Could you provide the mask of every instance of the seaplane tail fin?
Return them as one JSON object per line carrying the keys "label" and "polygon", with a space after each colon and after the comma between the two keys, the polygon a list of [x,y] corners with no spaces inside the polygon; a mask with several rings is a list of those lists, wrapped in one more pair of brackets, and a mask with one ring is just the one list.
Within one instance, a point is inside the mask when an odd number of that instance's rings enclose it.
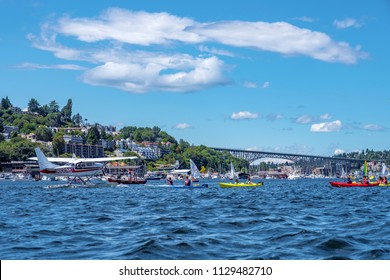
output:
{"label": "seaplane tail fin", "polygon": [[58,165],[52,163],[48,160],[44,154],[40,149],[41,148],[35,148],[35,150],[37,157],[40,170],[51,169],[52,169],[58,166]]}

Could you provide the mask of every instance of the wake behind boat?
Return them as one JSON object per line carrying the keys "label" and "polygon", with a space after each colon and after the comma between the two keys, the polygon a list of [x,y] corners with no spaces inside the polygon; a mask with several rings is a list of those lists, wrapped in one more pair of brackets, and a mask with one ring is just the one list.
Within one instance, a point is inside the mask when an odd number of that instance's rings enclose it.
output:
{"label": "wake behind boat", "polygon": [[190,186],[184,185],[178,185],[160,184],[154,184],[152,185],[146,185],[146,187],[157,188],[170,188],[187,189],[191,189],[204,188],[208,188],[208,184],[191,184]]}

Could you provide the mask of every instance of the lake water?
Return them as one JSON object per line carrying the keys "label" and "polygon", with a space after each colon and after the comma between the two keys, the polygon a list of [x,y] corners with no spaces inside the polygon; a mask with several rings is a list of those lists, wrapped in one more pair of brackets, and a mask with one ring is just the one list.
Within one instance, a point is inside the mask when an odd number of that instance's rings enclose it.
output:
{"label": "lake water", "polygon": [[48,182],[14,182],[6,180],[0,181],[0,259],[160,259],[174,260],[213,259],[280,259],[284,260],[331,259],[390,259],[390,187],[356,188],[332,188],[325,179],[291,180],[264,180],[264,187],[220,189],[216,181],[208,181],[209,189],[172,189],[151,187],[154,182],[143,185],[131,185],[123,187],[113,187],[47,188]]}

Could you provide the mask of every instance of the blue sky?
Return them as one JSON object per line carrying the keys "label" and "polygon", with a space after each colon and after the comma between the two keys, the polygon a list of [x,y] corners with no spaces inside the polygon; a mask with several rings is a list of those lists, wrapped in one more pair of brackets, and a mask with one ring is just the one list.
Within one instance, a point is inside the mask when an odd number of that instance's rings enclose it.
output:
{"label": "blue sky", "polygon": [[63,107],[69,97],[73,99],[73,113],[79,113],[90,122],[118,126],[158,126],[178,139],[184,139],[191,144],[217,147],[321,155],[357,151],[364,149],[389,150],[390,60],[390,1],[248,1],[164,1],[126,1],[122,0],[85,2],[81,1],[22,1],[0,0],[1,31],[0,35],[1,73],[0,96],[8,96],[14,105],[25,108],[30,98],[36,98],[42,106],[55,99]]}

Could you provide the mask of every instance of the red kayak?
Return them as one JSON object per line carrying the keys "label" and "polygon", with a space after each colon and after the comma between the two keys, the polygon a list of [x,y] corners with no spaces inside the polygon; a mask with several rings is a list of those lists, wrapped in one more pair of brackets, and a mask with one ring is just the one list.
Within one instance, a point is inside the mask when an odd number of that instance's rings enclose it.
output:
{"label": "red kayak", "polygon": [[344,182],[330,182],[331,185],[335,187],[372,187],[377,186],[380,184],[376,182],[367,184],[363,183],[355,182],[350,183]]}

